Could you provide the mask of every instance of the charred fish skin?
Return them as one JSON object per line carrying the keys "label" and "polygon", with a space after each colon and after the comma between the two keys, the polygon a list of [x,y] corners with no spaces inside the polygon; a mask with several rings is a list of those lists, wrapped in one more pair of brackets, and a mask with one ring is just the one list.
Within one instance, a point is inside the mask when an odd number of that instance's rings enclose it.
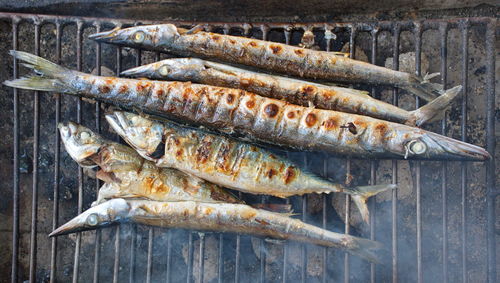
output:
{"label": "charred fish skin", "polygon": [[63,143],[68,153],[77,163],[89,166],[98,166],[102,169],[96,173],[96,177],[107,183],[100,188],[97,200],[94,205],[102,202],[107,199],[116,198],[145,198],[160,201],[191,200],[209,202],[242,203],[238,199],[217,185],[213,184],[171,168],[157,168],[153,162],[144,160],[136,151],[129,147],[104,139],[100,135],[85,127],[72,122],[65,124],[59,124],[59,129]]}
{"label": "charred fish skin", "polygon": [[216,135],[197,129],[182,128],[172,123],[161,123],[130,113],[116,111],[112,114],[106,115],[106,119],[113,129],[143,157],[154,162],[159,167],[172,167],[222,186],[253,194],[264,194],[283,197],[308,193],[320,193],[341,192],[350,194],[365,221],[369,220],[369,213],[366,203],[367,198],[384,191],[397,188],[394,184],[371,186],[347,187],[335,183],[300,169],[296,164],[284,158],[277,156],[263,148],[235,140],[228,137]]}
{"label": "charred fish skin", "polygon": [[441,118],[443,113],[460,92],[461,85],[448,90],[442,95],[416,111],[407,111],[388,103],[372,98],[367,92],[341,87],[330,86],[279,76],[254,72],[222,64],[195,58],[172,58],[130,69],[120,73],[125,76],[146,77],[152,79],[182,81],[186,81],[224,87],[241,89],[267,97],[284,100],[290,103],[305,106],[313,105],[317,108],[364,115],[380,119],[411,125],[420,125]]}
{"label": "charred fish skin", "polygon": [[354,82],[381,85],[392,85],[408,90],[426,100],[430,101],[441,94],[440,89],[433,84],[428,82],[426,78],[422,78],[403,72],[397,71],[337,55],[327,52],[308,49],[272,42],[242,37],[205,32],[198,26],[190,30],[179,28],[171,24],[139,26],[122,29],[116,29],[91,35],[89,38],[102,42],[154,50],[165,51],[182,56],[192,56],[251,66],[281,73],[297,76],[302,78],[321,79],[350,83]]}
{"label": "charred fish skin", "polygon": [[209,231],[238,233],[266,237],[303,242],[322,246],[339,248],[373,262],[380,262],[377,254],[382,248],[380,243],[348,235],[331,232],[289,217],[285,214],[281,214],[253,208],[243,204],[207,203],[190,201],[164,202],[136,200],[113,199],[89,209],[52,232],[49,236],[57,236],[85,230],[95,229],[104,226],[127,221],[153,226]]}
{"label": "charred fish skin", "polygon": [[324,151],[332,153],[361,158],[401,158],[443,160],[461,160],[484,161],[490,158],[489,153],[482,148],[413,127],[360,115],[293,105],[280,100],[263,97],[241,90],[180,82],[168,82],[137,80],[95,76],[71,71],[44,59],[24,52],[12,51],[11,54],[20,60],[27,62],[26,66],[34,69],[44,77],[30,77],[4,82],[6,85],[19,88],[52,91],[84,96],[128,108],[139,109],[144,112],[197,125],[202,125],[213,130],[227,133],[238,134],[257,141],[303,150]]}

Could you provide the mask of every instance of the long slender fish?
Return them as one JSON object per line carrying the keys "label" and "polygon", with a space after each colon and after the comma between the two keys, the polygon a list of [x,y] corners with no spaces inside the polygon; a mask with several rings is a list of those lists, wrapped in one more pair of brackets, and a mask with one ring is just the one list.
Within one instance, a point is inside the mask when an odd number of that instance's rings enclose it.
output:
{"label": "long slender fish", "polygon": [[167,168],[158,168],[153,162],[145,160],[132,148],[104,139],[100,135],[81,125],[69,121],[67,125],[59,124],[59,130],[64,146],[71,157],[82,166],[91,167],[98,166],[102,169],[96,173],[97,177],[107,183],[100,188],[97,200],[93,205],[101,203],[106,199],[117,198],[142,198],[159,201],[175,201],[186,200],[210,202],[243,203],[221,187],[175,169]]}
{"label": "long slender fish", "polygon": [[366,204],[366,199],[385,190],[397,188],[395,185],[387,185],[352,187],[345,187],[302,170],[294,163],[282,157],[277,156],[263,148],[235,140],[227,137],[216,135],[196,129],[184,128],[169,122],[161,123],[130,113],[116,111],[112,114],[106,115],[106,119],[113,129],[143,157],[154,162],[161,167],[172,167],[222,186],[249,193],[273,195],[279,197],[285,197],[310,193],[319,193],[342,192],[351,195],[359,209],[364,220],[368,221],[369,213]]}
{"label": "long slender fish", "polygon": [[42,58],[20,51],[11,51],[12,55],[25,63],[24,65],[35,70],[41,76],[34,76],[3,82],[8,86],[21,88],[72,94],[100,100],[130,109],[139,109],[144,112],[197,125],[203,125],[213,130],[243,136],[250,139],[297,149],[321,151],[363,158],[402,158],[442,160],[466,160],[483,161],[490,158],[488,152],[479,147],[417,128],[360,115],[293,105],[280,100],[263,97],[241,90],[181,82],[149,81],[95,76],[66,69]]}
{"label": "long slender fish", "polygon": [[242,37],[205,32],[198,26],[190,30],[179,28],[171,24],[139,26],[121,29],[119,28],[91,35],[89,38],[102,42],[167,52],[185,57],[192,56],[251,66],[303,78],[320,79],[350,83],[354,82],[381,85],[392,85],[409,91],[428,101],[432,100],[441,94],[441,85],[431,84],[428,80],[438,74],[433,74],[423,78],[404,72],[397,71],[337,55],[329,52],[307,49],[284,44]]}
{"label": "long slender fish", "polygon": [[417,110],[409,111],[403,109],[376,99],[369,96],[367,92],[347,88],[330,86],[279,76],[254,72],[230,66],[196,58],[172,58],[130,69],[120,73],[125,76],[144,77],[152,79],[183,81],[189,81],[217,86],[241,89],[264,96],[287,101],[296,105],[308,106],[312,103],[317,108],[358,114],[395,122],[419,126],[440,119],[453,100],[460,92],[461,86],[454,87]]}
{"label": "long slender fish", "polygon": [[382,250],[381,243],[348,235],[332,232],[289,217],[285,214],[276,213],[254,208],[243,204],[207,203],[190,201],[164,202],[136,200],[112,199],[97,206],[92,207],[55,230],[50,235],[51,237],[110,225],[116,223],[130,221],[136,223],[148,225],[172,228],[190,229],[206,231],[229,232],[254,235],[264,237],[269,237],[277,239],[299,241],[327,247],[336,247],[373,262],[379,262],[378,252]]}

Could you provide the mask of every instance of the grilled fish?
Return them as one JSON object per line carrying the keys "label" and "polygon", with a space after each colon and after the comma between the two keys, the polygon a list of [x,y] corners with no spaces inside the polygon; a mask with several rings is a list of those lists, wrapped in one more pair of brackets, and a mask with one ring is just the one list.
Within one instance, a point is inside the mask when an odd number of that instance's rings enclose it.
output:
{"label": "grilled fish", "polygon": [[12,55],[25,63],[24,65],[35,70],[41,76],[34,76],[3,82],[8,86],[20,88],[73,94],[96,99],[130,109],[139,109],[144,112],[182,121],[197,125],[203,125],[213,130],[232,134],[236,134],[255,140],[296,149],[322,151],[338,154],[364,158],[402,158],[444,160],[466,160],[483,161],[489,159],[490,155],[482,148],[417,128],[360,115],[293,105],[280,100],[263,97],[241,90],[180,82],[166,82],[128,79],[95,76],[70,70],[31,54],[19,51],[11,51]]}
{"label": "grilled fish", "polygon": [[420,126],[427,122],[435,121],[442,118],[445,110],[459,93],[462,87],[458,86],[447,91],[424,106],[414,111],[408,111],[376,99],[369,96],[367,92],[341,87],[328,86],[295,79],[250,71],[226,65],[194,58],[173,58],[126,70],[120,74],[127,76],[140,77],[164,80],[187,81],[224,87],[243,89],[264,96],[284,100],[297,105],[308,106],[312,103],[317,108],[358,114],[395,122]]}
{"label": "grilled fish", "polygon": [[308,193],[320,193],[341,192],[350,194],[358,207],[364,220],[368,222],[369,214],[366,204],[366,198],[386,190],[396,188],[396,185],[387,185],[352,187],[347,187],[319,177],[300,169],[296,164],[284,158],[273,154],[263,148],[234,140],[230,138],[209,133],[196,129],[184,128],[169,122],[161,123],[130,113],[116,111],[112,114],[106,115],[106,119],[113,129],[143,157],[154,162],[160,167],[172,167],[187,173],[228,188],[254,194],[265,194],[280,197],[286,197]]}
{"label": "grilled fish", "polygon": [[404,72],[397,71],[341,56],[327,52],[302,48],[279,43],[259,40],[250,38],[203,32],[199,25],[190,30],[179,28],[171,24],[138,26],[122,29],[118,28],[108,31],[93,34],[89,38],[102,42],[160,51],[164,51],[185,57],[192,56],[251,66],[289,75],[313,79],[321,79],[349,83],[364,83],[395,86],[406,90],[428,101],[432,100],[442,93],[441,86],[429,82],[430,78],[434,77],[439,74],[431,74],[423,78]]}
{"label": "grilled fish", "polygon": [[189,201],[164,202],[136,200],[113,199],[89,209],[55,230],[50,235],[51,237],[110,225],[116,223],[130,221],[136,223],[148,225],[172,228],[190,229],[206,231],[229,232],[254,235],[264,237],[304,242],[323,246],[340,248],[350,253],[374,262],[379,262],[377,254],[382,248],[381,243],[348,235],[332,232],[303,222],[292,218],[287,215],[254,208],[243,204],[208,203]]}
{"label": "grilled fish", "polygon": [[101,170],[95,175],[106,183],[100,188],[97,201],[93,204],[98,204],[107,199],[116,198],[142,198],[159,201],[173,201],[188,200],[210,202],[242,203],[237,198],[218,186],[177,170],[169,168],[157,168],[153,162],[145,160],[134,150],[127,146],[106,140],[96,133],[81,125],[70,122],[66,125],[59,124],[59,129],[63,143],[70,156],[81,165],[87,167],[99,166]]}

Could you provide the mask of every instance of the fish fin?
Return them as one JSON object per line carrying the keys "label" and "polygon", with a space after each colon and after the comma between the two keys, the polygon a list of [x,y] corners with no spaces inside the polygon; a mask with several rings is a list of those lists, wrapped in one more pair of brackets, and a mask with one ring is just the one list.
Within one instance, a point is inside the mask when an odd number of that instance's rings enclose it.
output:
{"label": "fish fin", "polygon": [[397,188],[397,185],[393,184],[383,184],[385,185],[362,186],[354,187],[349,189],[349,193],[359,210],[364,221],[368,224],[369,218],[369,211],[366,203],[368,198],[384,191]]}
{"label": "fish fin", "polygon": [[280,245],[284,245],[287,241],[285,240],[270,238],[264,238],[264,241],[268,243]]}
{"label": "fish fin", "polygon": [[282,204],[264,203],[261,203],[257,204],[253,204],[251,205],[253,208],[266,210],[274,212],[282,213],[287,214],[291,214],[292,212],[292,208],[290,204]]}
{"label": "fish fin", "polygon": [[427,74],[423,77],[412,76],[410,80],[409,84],[400,86],[404,89],[427,101],[431,101],[441,95],[443,90],[443,85],[435,83],[431,83],[429,80],[440,75],[440,73],[433,73],[431,74]]}
{"label": "fish fin", "polygon": [[102,170],[98,170],[100,171],[97,171],[96,176],[98,179],[103,181],[107,183],[121,183],[121,180],[118,178],[116,176],[113,172],[106,172]]}
{"label": "fish fin", "polygon": [[35,55],[22,51],[10,50],[10,55],[19,60],[24,62],[23,65],[34,70],[36,73],[46,77],[53,78],[59,78],[64,77],[66,72],[72,72],[72,71],[45,59]]}
{"label": "fish fin", "polygon": [[204,25],[199,24],[195,26],[184,33],[185,34],[194,34],[204,30]]}
{"label": "fish fin", "polygon": [[416,110],[410,112],[412,118],[408,121],[413,125],[420,126],[424,124],[424,123],[436,121],[442,119],[446,110],[462,90],[462,86],[460,85],[447,90],[442,95],[436,98],[425,105]]}
{"label": "fish fin", "polygon": [[29,76],[21,78],[12,80],[4,81],[3,84],[7,86],[16,88],[32,90],[45,91],[64,92],[64,85],[60,84],[58,80],[37,76]]}
{"label": "fish fin", "polygon": [[4,82],[5,85],[12,87],[32,90],[47,91],[64,92],[67,90],[67,86],[60,80],[73,72],[61,66],[42,58],[26,52],[11,50],[10,54],[17,59],[24,62],[23,65],[33,70],[39,76],[30,76]]}
{"label": "fish fin", "polygon": [[353,254],[377,264],[381,263],[381,260],[379,256],[380,252],[383,248],[382,244],[376,241],[371,240],[357,237],[350,236],[349,247],[349,253]]}

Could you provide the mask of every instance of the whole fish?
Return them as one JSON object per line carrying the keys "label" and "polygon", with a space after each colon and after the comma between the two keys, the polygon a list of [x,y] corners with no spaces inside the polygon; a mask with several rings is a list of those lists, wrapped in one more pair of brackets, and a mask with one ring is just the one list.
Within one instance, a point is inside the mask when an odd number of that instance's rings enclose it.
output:
{"label": "whole fish", "polygon": [[130,113],[116,111],[112,114],[106,115],[106,119],[113,129],[142,156],[147,159],[155,162],[157,166],[174,168],[222,186],[253,194],[265,194],[280,197],[286,197],[308,193],[320,193],[341,192],[351,195],[365,221],[369,220],[369,213],[365,202],[369,197],[389,189],[395,189],[396,185],[388,185],[348,187],[327,180],[300,169],[300,167],[285,158],[278,156],[263,148],[235,140],[224,136],[216,135],[196,129],[184,128],[169,122],[161,123]]}
{"label": "whole fish", "polygon": [[191,229],[205,231],[228,232],[247,234],[264,237],[269,237],[277,239],[298,241],[322,246],[339,248],[373,262],[379,262],[378,252],[382,250],[381,243],[348,235],[332,232],[303,222],[292,218],[287,215],[254,208],[243,204],[208,203],[189,201],[165,202],[138,200],[113,199],[99,205],[92,207],[55,230],[49,235],[51,237],[85,230],[89,230],[117,223],[128,221],[141,224],[171,228]]}
{"label": "whole fish", "polygon": [[450,105],[453,100],[460,92],[461,86],[454,87],[417,110],[409,111],[371,97],[367,92],[341,87],[330,86],[279,76],[254,72],[226,65],[194,58],[172,58],[130,69],[120,73],[125,76],[144,77],[152,79],[183,81],[189,81],[217,86],[241,89],[264,96],[287,101],[294,104],[305,106],[313,105],[317,108],[352,113],[405,124],[420,126],[427,122],[431,122],[442,118],[444,112]]}
{"label": "whole fish", "polygon": [[137,26],[123,29],[118,28],[108,31],[93,34],[89,38],[102,42],[160,51],[164,51],[185,57],[189,56],[216,59],[220,61],[246,65],[294,76],[313,79],[321,79],[349,83],[365,83],[379,85],[390,85],[404,89],[428,101],[432,100],[441,94],[441,86],[429,82],[430,78],[434,77],[439,74],[431,74],[423,78],[405,72],[397,71],[341,56],[328,52],[302,48],[285,44],[243,37],[204,32],[202,26],[197,26],[190,30],[177,27],[171,24]]}
{"label": "whole fish", "polygon": [[218,186],[177,170],[169,168],[157,168],[153,162],[145,160],[134,150],[127,146],[106,140],[98,134],[83,126],[70,122],[66,125],[59,124],[59,129],[64,146],[71,157],[82,166],[91,167],[98,166],[102,169],[95,176],[106,182],[99,190],[97,201],[93,205],[98,204],[107,199],[116,198],[142,198],[159,201],[173,201],[188,200],[210,202],[242,203],[237,198]]}
{"label": "whole fish", "polygon": [[444,160],[466,160],[483,161],[490,158],[489,153],[482,148],[417,128],[360,115],[289,104],[283,101],[264,97],[241,90],[181,82],[173,82],[138,80],[95,76],[70,70],[31,54],[19,51],[11,51],[12,55],[25,63],[24,65],[35,70],[41,76],[32,76],[4,82],[7,86],[29,89],[72,94],[100,100],[129,109],[138,109],[143,112],[206,127],[218,131],[241,136],[254,140],[297,149],[321,151],[362,158],[402,158]]}

